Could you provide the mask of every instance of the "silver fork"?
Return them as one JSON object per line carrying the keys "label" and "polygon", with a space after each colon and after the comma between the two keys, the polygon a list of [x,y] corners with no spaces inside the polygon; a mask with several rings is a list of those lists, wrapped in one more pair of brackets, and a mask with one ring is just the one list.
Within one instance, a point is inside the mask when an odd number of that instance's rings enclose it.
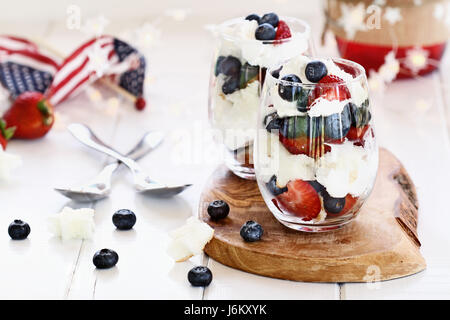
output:
{"label": "silver fork", "polygon": [[134,180],[135,189],[139,192],[149,195],[154,195],[164,197],[168,197],[176,195],[192,185],[193,184],[169,185],[155,181],[148,176],[138,164],[136,161],[121,154],[104,143],[94,134],[90,128],[83,124],[74,123],[68,126],[68,130],[81,142],[85,145],[119,160],[129,168],[132,172]]}
{"label": "silver fork", "polygon": [[[111,191],[111,182],[112,174],[119,168],[122,163],[121,161],[116,161],[116,162],[106,165],[98,175],[87,184],[79,187],[63,188],[54,188],[63,195],[77,202],[89,202],[101,200],[109,196]],[[162,141],[164,137],[163,133],[159,131],[150,131],[145,134],[138,143],[126,156],[136,160],[137,160],[148,154],[152,150],[158,146]]]}

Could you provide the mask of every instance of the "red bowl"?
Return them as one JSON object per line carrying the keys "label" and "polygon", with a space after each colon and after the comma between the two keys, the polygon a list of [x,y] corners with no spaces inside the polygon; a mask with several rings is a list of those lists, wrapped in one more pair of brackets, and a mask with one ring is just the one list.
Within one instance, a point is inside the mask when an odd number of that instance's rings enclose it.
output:
{"label": "red bowl", "polygon": [[[346,59],[354,61],[362,65],[368,74],[372,69],[377,71],[384,62],[384,58],[394,48],[390,46],[383,46],[353,42],[336,36],[337,45],[341,56]],[[420,47],[429,53],[428,59],[429,59],[435,63],[428,63],[426,67],[421,70],[416,74],[413,74],[404,64],[400,63],[400,68],[401,70],[397,76],[397,79],[406,78],[410,78],[416,75],[425,75],[437,69],[438,63],[441,59],[444,53],[446,46],[446,42],[422,47]],[[396,58],[401,62],[406,56],[407,51],[414,48],[414,46],[409,46],[407,47],[398,47],[396,54]]]}

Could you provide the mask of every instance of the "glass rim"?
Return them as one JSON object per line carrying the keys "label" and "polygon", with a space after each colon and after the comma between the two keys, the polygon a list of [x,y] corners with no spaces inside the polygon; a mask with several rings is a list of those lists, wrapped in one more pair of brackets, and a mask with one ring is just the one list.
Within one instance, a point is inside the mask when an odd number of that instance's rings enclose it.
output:
{"label": "glass rim", "polygon": [[266,79],[268,76],[270,80],[275,82],[286,86],[301,87],[311,88],[322,87],[334,87],[348,84],[356,82],[360,82],[366,79],[366,72],[364,68],[358,63],[348,59],[331,57],[316,57],[312,58],[312,61],[319,60],[327,59],[331,59],[333,62],[337,62],[341,64],[349,65],[357,70],[359,74],[355,76],[352,80],[343,80],[338,82],[332,83],[301,83],[284,80],[275,77],[271,74],[277,70],[291,60],[297,57],[293,57],[273,67],[268,69],[266,73]]}
{"label": "glass rim", "polygon": [[[242,17],[233,18],[225,21],[218,25],[218,35],[227,40],[235,42],[248,43],[278,44],[286,43],[292,41],[293,37],[283,39],[275,40],[269,40],[247,39],[240,39],[236,37],[232,36],[226,35],[223,30],[227,27],[237,23],[243,20],[245,20],[245,16],[240,16]],[[309,39],[311,35],[311,28],[309,24],[304,20],[293,17],[287,16],[279,16],[280,20],[287,21],[296,22],[304,27],[304,31],[294,33],[300,35],[301,38],[305,39]]]}

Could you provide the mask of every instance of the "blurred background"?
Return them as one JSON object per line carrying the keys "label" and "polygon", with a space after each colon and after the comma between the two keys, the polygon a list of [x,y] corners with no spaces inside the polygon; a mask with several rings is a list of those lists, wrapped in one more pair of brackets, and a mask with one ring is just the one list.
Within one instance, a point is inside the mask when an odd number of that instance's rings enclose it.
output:
{"label": "blurred background", "polygon": [[60,1],[50,0],[32,1],[24,0],[10,2],[2,1],[1,5],[0,18],[3,21],[19,21],[28,20],[39,21],[56,20],[65,20],[67,8],[71,5],[77,5],[82,8],[82,12],[85,16],[96,14],[100,12],[112,19],[151,18],[165,13],[166,10],[174,8],[183,8],[192,10],[192,14],[196,16],[200,16],[207,21],[213,21],[217,18],[229,17],[245,15],[249,12],[257,11],[264,12],[273,10],[276,6],[278,14],[303,15],[309,15],[313,13],[319,14],[318,5],[311,5],[322,0],[251,0],[241,1],[237,0],[219,1],[195,0],[174,0],[158,1],[152,0],[148,1],[134,0],[125,1],[117,0],[98,0],[94,1],[86,0],[64,0]]}

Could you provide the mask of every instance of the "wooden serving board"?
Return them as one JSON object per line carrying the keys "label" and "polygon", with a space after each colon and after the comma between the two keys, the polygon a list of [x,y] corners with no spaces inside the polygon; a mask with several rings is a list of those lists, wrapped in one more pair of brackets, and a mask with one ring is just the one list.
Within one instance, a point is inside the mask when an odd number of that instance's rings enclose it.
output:
{"label": "wooden serving board", "polygon": [[[272,215],[264,203],[255,181],[242,180],[223,167],[219,167],[213,174],[206,186],[200,200],[200,218],[215,229],[214,238],[205,246],[205,252],[214,259],[228,266],[252,273],[277,278],[299,281],[322,282],[369,282],[393,279],[417,273],[425,269],[426,263],[419,251],[420,243],[417,235],[418,205],[415,187],[401,163],[388,150],[380,149],[380,165],[377,180],[373,191],[358,217],[352,222],[338,230],[322,233],[305,233],[292,230],[279,223]],[[258,221],[265,228],[261,242],[245,243],[239,233],[241,226],[248,220]],[[216,222],[210,220],[206,210],[209,203],[218,199],[225,200],[230,206],[230,214],[226,219]]]}

